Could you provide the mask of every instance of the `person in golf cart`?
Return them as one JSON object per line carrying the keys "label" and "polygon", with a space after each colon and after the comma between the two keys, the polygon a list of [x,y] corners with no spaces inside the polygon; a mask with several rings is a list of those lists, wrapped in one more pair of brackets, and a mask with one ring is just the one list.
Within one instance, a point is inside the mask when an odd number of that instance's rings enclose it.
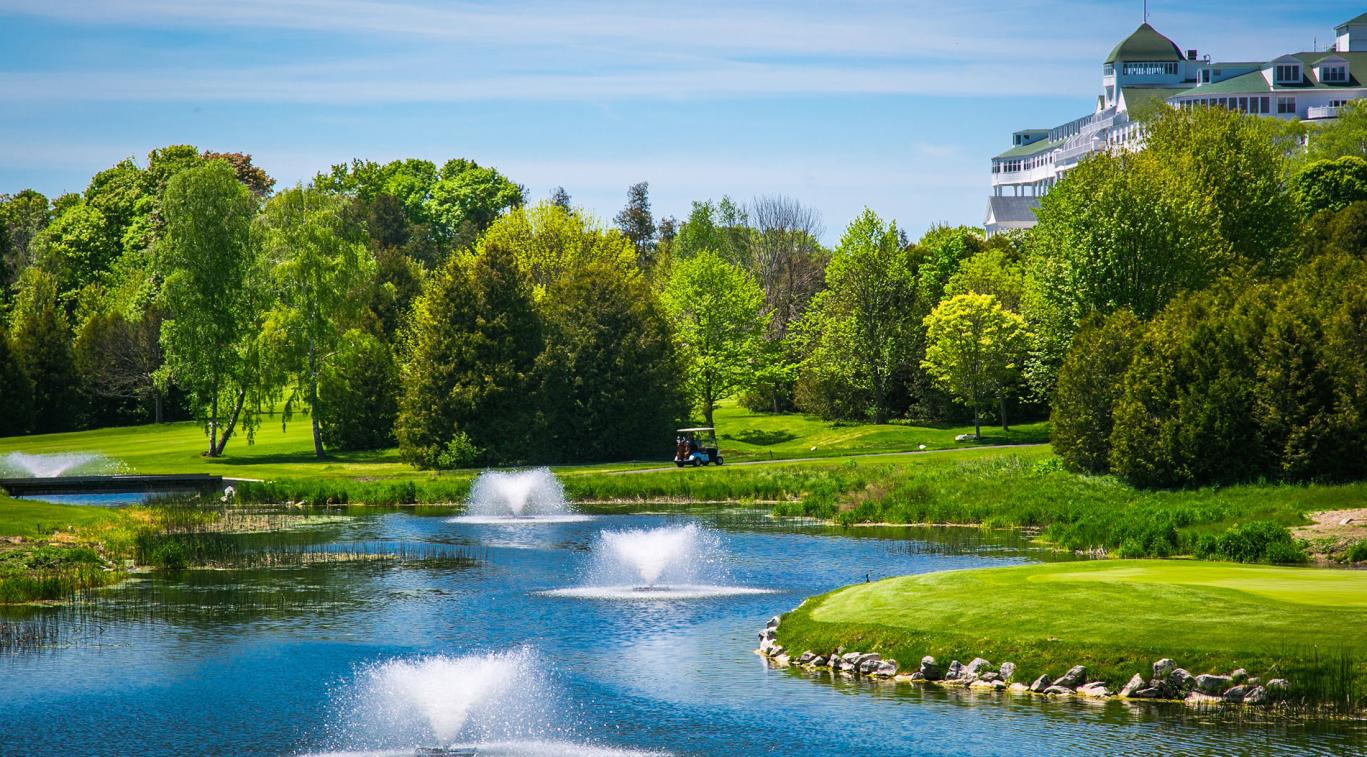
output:
{"label": "person in golf cart", "polygon": [[722,466],[722,458],[716,438],[714,428],[709,427],[679,429],[677,433],[675,463],[679,468],[686,465],[699,466],[711,463]]}

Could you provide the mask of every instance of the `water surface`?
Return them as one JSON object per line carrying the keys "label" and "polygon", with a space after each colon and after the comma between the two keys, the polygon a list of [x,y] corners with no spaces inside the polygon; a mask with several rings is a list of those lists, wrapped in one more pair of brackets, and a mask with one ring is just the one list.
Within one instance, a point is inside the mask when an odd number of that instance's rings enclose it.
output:
{"label": "water surface", "polygon": [[[749,513],[601,515],[579,522],[489,523],[391,513],[359,517],[325,532],[338,543],[457,549],[477,558],[471,566],[439,560],[368,561],[249,570],[206,570],[142,579],[110,591],[94,608],[10,611],[31,619],[80,612],[82,623],[67,623],[56,648],[0,656],[0,754],[194,754],[269,755],[367,751],[409,752],[428,737],[370,722],[357,692],[368,672],[388,663],[525,650],[536,660],[535,737],[552,753],[569,743],[603,748],[705,755],[1000,754],[1089,752],[1099,754],[1347,754],[1367,749],[1367,737],[1359,726],[1207,725],[1185,709],[987,697],[849,682],[826,683],[767,667],[752,651],[762,623],[808,596],[856,581],[909,573],[1058,558],[1015,537],[986,538],[975,529],[837,529],[776,523]],[[594,563],[591,548],[601,531],[696,523],[717,534],[729,582],[773,593],[668,601],[591,600],[547,593],[579,585]]]}

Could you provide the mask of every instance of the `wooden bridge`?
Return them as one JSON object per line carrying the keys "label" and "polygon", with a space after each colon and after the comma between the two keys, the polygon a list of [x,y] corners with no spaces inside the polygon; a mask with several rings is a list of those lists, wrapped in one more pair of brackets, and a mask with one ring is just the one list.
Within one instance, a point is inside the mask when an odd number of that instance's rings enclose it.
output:
{"label": "wooden bridge", "polygon": [[24,496],[44,494],[74,494],[97,493],[209,491],[221,489],[223,482],[222,476],[205,474],[173,474],[169,475],[111,475],[55,477],[9,478],[0,479],[0,488],[12,496]]}

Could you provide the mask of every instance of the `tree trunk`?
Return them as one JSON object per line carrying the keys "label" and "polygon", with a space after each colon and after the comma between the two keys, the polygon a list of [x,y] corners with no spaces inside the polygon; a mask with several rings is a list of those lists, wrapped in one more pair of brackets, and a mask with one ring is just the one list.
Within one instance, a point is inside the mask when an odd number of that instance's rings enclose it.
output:
{"label": "tree trunk", "polygon": [[310,378],[309,395],[309,402],[312,432],[316,458],[324,458],[324,453],[317,410],[318,404],[317,369],[316,351],[310,344],[309,361]]}
{"label": "tree trunk", "polygon": [[152,391],[154,407],[154,421],[157,425],[163,423],[163,400],[161,392],[154,388]]}
{"label": "tree trunk", "polygon": [[975,439],[981,441],[980,418],[980,414],[978,405],[975,402],[974,409]]}
{"label": "tree trunk", "polygon": [[1002,430],[1005,432],[1009,432],[1009,430],[1006,413],[1006,406],[1004,394],[999,397],[999,411]]}
{"label": "tree trunk", "polygon": [[703,400],[703,408],[705,425],[709,427],[714,427],[713,417],[714,407],[714,402],[709,393]]}
{"label": "tree trunk", "polygon": [[218,394],[215,388],[211,404],[209,423],[209,434],[210,438],[207,456],[212,457],[217,456],[217,431],[218,409]]}
{"label": "tree trunk", "polygon": [[223,451],[233,432],[244,405],[246,391],[243,389],[238,392],[233,411],[218,446],[216,453],[212,456],[217,457],[222,455]]}

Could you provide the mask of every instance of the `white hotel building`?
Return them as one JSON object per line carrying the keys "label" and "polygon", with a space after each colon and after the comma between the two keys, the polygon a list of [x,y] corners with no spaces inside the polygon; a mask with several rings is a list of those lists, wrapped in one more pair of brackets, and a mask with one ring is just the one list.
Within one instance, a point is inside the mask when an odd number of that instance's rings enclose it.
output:
{"label": "white hotel building", "polygon": [[1111,50],[1103,65],[1101,88],[1093,113],[1050,129],[1026,129],[1013,133],[1013,147],[991,159],[992,192],[984,221],[987,234],[1033,226],[1040,198],[1084,156],[1102,150],[1133,146],[1143,138],[1140,126],[1129,114],[1163,103],[1178,107],[1210,106],[1273,117],[1314,122],[1336,118],[1339,107],[1350,100],[1367,96],[1367,17],[1367,12],[1336,27],[1335,44],[1328,51],[1292,53],[1261,62],[1213,62],[1193,49],[1184,50],[1146,23]]}

